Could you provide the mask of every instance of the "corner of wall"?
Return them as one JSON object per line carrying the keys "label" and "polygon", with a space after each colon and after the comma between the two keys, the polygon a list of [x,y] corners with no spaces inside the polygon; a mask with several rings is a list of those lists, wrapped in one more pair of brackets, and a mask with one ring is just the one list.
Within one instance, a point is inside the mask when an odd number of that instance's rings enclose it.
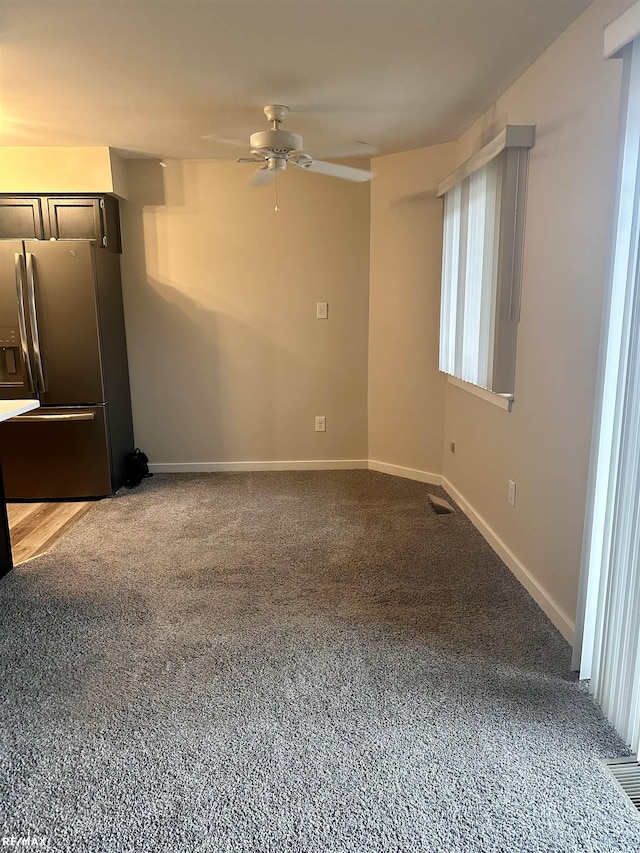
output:
{"label": "corner of wall", "polygon": [[421,475],[429,482],[441,475],[446,382],[438,370],[439,309],[442,242],[442,204],[436,193],[437,184],[453,169],[455,161],[455,142],[377,158],[373,164],[376,176],[372,186],[370,241],[368,419],[369,457],[373,464]]}

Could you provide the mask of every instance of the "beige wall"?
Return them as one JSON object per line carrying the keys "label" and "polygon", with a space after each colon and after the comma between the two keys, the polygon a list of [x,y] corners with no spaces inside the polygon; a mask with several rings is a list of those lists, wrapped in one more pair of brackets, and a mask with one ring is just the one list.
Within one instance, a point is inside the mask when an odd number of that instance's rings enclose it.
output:
{"label": "beige wall", "polygon": [[449,144],[374,159],[371,164],[376,174],[372,187],[371,208],[371,240],[369,374],[369,456],[372,461],[422,474],[427,479],[438,478],[442,470],[444,415],[446,380],[437,370],[438,356],[440,283],[442,244],[442,201],[435,196],[436,184],[455,167],[455,144]]}
{"label": "beige wall", "polygon": [[[154,463],[219,463],[303,460],[355,460],[367,459],[367,335],[369,254],[369,186],[291,170],[279,177],[280,213],[274,213],[275,187],[249,188],[246,183],[253,167],[225,161],[167,161],[166,169],[151,161],[127,161],[129,201],[122,205],[123,243],[123,281],[136,440]],[[329,320],[315,320],[316,302],[329,302]],[[314,432],[314,416],[326,415],[327,432]]]}
{"label": "beige wall", "polygon": [[0,147],[0,193],[111,193],[125,199],[127,193],[123,161],[116,152],[107,147]]}
{"label": "beige wall", "polygon": [[[508,122],[537,124],[536,144],[530,160],[521,321],[519,327],[514,407],[509,414],[455,387],[447,386],[445,442],[456,440],[456,454],[445,453],[444,476],[524,568],[548,600],[547,604],[570,626],[575,618],[603,295],[606,276],[616,162],[620,63],[603,60],[603,28],[630,4],[611,0],[595,3],[459,141],[457,160],[462,162]],[[507,479],[517,482],[516,508],[507,503]]]}

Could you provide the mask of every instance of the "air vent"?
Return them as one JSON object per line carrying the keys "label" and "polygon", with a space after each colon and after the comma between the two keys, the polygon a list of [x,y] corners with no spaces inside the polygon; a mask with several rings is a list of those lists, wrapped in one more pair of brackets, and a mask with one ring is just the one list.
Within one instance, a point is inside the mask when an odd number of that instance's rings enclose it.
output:
{"label": "air vent", "polygon": [[449,514],[454,511],[452,506],[445,500],[435,495],[428,493],[428,498],[434,510],[437,514]]}
{"label": "air vent", "polygon": [[618,786],[622,791],[631,806],[640,812],[640,765],[635,755],[629,757],[602,760],[604,765],[614,779]]}

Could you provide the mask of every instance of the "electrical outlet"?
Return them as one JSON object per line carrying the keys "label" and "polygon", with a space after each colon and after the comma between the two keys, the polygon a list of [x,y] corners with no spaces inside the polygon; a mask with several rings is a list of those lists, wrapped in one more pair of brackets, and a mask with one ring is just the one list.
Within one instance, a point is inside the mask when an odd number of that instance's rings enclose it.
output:
{"label": "electrical outlet", "polygon": [[516,499],[516,483],[512,480],[508,480],[508,502],[510,505],[515,507]]}
{"label": "electrical outlet", "polygon": [[324,302],[318,302],[316,308],[316,319],[328,319],[328,303]]}
{"label": "electrical outlet", "polygon": [[325,416],[315,416],[315,432],[322,432],[326,431],[326,420]]}

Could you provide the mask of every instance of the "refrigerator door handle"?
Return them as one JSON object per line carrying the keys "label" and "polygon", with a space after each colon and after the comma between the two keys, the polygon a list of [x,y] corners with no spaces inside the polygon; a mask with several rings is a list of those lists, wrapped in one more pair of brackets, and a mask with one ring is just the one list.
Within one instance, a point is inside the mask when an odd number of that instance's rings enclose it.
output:
{"label": "refrigerator door handle", "polygon": [[8,420],[14,422],[46,422],[55,421],[59,422],[64,421],[83,421],[94,420],[95,416],[94,412],[80,412],[76,413],[64,413],[42,414],[34,414],[20,415]]}
{"label": "refrigerator door handle", "polygon": [[32,253],[26,253],[27,283],[27,297],[31,327],[33,352],[34,352],[36,370],[40,392],[44,393],[47,389],[42,360],[36,306],[35,283],[35,273]]}
{"label": "refrigerator door handle", "polygon": [[35,384],[27,340],[27,330],[24,297],[24,259],[22,253],[15,253],[15,267],[16,289],[18,309],[18,321],[21,353],[30,392],[35,392]]}

